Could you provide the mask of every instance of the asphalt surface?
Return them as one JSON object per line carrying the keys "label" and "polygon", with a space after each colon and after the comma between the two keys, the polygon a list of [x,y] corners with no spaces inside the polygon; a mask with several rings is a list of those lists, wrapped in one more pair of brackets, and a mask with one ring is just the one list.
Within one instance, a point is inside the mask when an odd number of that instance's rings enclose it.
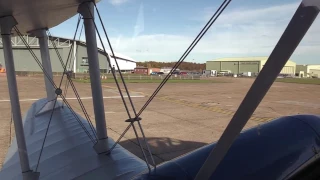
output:
{"label": "asphalt surface", "polygon": [[[164,87],[141,115],[142,120],[141,123],[156,162],[158,164],[184,154],[209,143],[216,141],[220,136],[225,128],[253,82],[253,79],[228,78],[225,83],[168,83]],[[272,87],[245,127],[248,128],[281,116],[296,114],[320,114],[320,93],[318,85],[293,84],[289,83],[275,83]],[[125,121],[128,117],[117,89],[114,83],[102,84],[103,90],[108,136],[116,140],[129,124]],[[11,140],[14,136],[14,128],[11,122],[11,110],[7,86],[6,77],[0,77],[0,166],[1,166]],[[22,115],[24,115],[35,100],[46,96],[45,89],[42,77],[17,77]],[[137,112],[141,108],[158,85],[154,83],[131,83],[127,85]],[[80,95],[92,122],[94,124],[94,115],[91,94],[90,84],[86,83],[75,83],[77,90]],[[142,154],[132,128],[131,128],[120,141],[121,145],[142,159]],[[80,107],[71,88],[68,88],[67,99],[75,111],[84,116]],[[54,82],[58,83],[60,78],[56,77]],[[134,114],[132,108],[129,108],[132,116]],[[129,107],[130,105],[127,97],[125,98]],[[141,132],[139,132],[140,139],[142,140]],[[64,82],[62,87],[64,92]],[[123,86],[121,91],[124,92]]]}

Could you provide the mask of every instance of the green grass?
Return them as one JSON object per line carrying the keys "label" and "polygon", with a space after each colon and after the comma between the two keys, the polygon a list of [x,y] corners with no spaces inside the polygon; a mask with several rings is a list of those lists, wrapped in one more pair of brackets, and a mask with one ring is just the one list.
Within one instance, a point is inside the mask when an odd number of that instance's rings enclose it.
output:
{"label": "green grass", "polygon": [[276,82],[292,83],[303,84],[313,84],[320,85],[320,79],[318,78],[279,78],[275,80],[277,81]]}
{"label": "green grass", "polygon": [[[224,83],[227,81],[219,80],[179,80],[181,79],[175,80],[176,79],[172,80],[171,79],[166,82],[168,83]],[[125,80],[126,83],[161,83],[162,81],[163,80],[157,79],[154,80],[150,79],[143,79],[141,80]],[[88,83],[90,82],[90,79],[74,79],[73,81],[77,82]],[[102,83],[115,83],[114,79],[107,79],[105,80],[101,80]],[[120,80],[118,80],[118,82],[123,82]]]}

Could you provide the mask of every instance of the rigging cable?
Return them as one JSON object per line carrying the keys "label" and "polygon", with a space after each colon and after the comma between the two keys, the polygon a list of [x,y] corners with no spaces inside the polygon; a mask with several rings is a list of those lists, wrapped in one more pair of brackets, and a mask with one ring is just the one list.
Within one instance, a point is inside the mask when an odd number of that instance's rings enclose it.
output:
{"label": "rigging cable", "polygon": [[162,82],[157,88],[139,112],[136,117],[139,117],[146,108],[157,94],[165,84],[168,80],[172,74],[177,68],[185,59],[197,44],[202,38],[208,30],[220,15],[228,5],[231,1],[232,0],[224,0],[224,1],[218,9],[213,15],[204,27],[191,44],[181,57],[179,60],[171,70],[169,73]]}
{"label": "rigging cable", "polygon": [[[93,135],[95,136],[96,142],[98,138],[97,137],[95,129],[93,126],[92,122],[89,115],[88,114],[86,110],[84,105],[83,104],[80,96],[76,89],[76,88],[73,83],[72,80],[68,74],[67,75],[67,80],[72,87],[73,90],[75,94],[79,104],[85,116],[87,121],[89,122],[89,126],[92,131],[93,131]],[[60,59],[60,62],[62,62],[62,66],[65,67],[62,59]],[[59,56],[61,57],[60,53],[58,52],[60,51],[56,51],[58,55],[59,58]],[[55,49],[56,47],[56,46],[53,41],[54,47]],[[50,35],[52,37],[49,31],[48,32]],[[73,49],[71,46],[70,52],[71,50],[72,49]],[[71,107],[70,103],[68,107],[70,106]],[[67,73],[62,74],[64,75]],[[64,103],[66,102],[64,101],[63,101]]]}
{"label": "rigging cable", "polygon": [[[63,101],[67,106],[70,111],[76,119],[80,125],[84,130],[95,145],[97,142],[97,140],[94,140],[94,139],[89,132],[80,119],[71,106],[64,96],[62,94],[60,95]],[[91,130],[94,135],[95,131]],[[89,125],[90,127],[90,124]]]}
{"label": "rigging cable", "polygon": [[[66,81],[65,87],[64,90],[65,88],[64,95],[66,97],[69,85],[69,81]],[[78,41],[80,41],[81,36],[82,34],[82,32],[84,25],[82,22],[82,26],[80,32]],[[76,58],[75,56],[73,60],[71,64],[71,61],[70,60],[69,67],[68,66],[69,70],[71,67],[71,65],[72,63],[73,65]],[[79,52],[78,51],[78,46],[76,46],[76,52],[75,53]],[[75,71],[74,73],[76,73]]]}
{"label": "rigging cable", "polygon": [[[96,141],[98,140],[95,129],[93,125],[89,115],[88,114],[84,105],[83,104],[79,94],[76,89],[76,88],[73,83],[72,80],[69,75],[67,75],[67,79],[72,87],[73,90],[77,98],[79,105],[80,105],[83,112],[86,117],[86,118],[89,123],[89,125],[94,134]],[[65,74],[67,74],[66,71],[67,65],[70,58],[70,55],[73,50],[74,44],[74,42],[71,46],[67,59],[66,64],[64,64],[64,63],[56,45],[53,40],[51,40],[58,57],[63,68],[64,68],[64,72],[60,82],[60,87],[61,85]],[[75,33],[73,39],[73,43],[75,40],[77,32],[80,22],[81,17],[79,13],[79,16]],[[48,29],[48,35],[51,37],[53,37],[50,32]]]}
{"label": "rigging cable", "polygon": [[[210,19],[205,26],[197,36],[195,39],[179,60],[172,69],[166,77],[152,95],[149,99],[141,109],[137,115],[136,113],[135,119],[139,117],[144,110],[149,104],[152,100],[157,94],[167,81],[176,69],[183,61],[195,46],[201,39],[207,31],[220,15],[228,5],[231,1],[231,0],[227,2],[227,0],[225,0],[218,9],[213,15]],[[121,135],[119,139],[117,140],[115,144],[111,149],[111,151],[129,129],[131,125],[132,124],[130,124]],[[110,47],[111,45],[107,35],[98,10],[95,3],[94,3],[97,10],[98,15],[101,22],[107,38],[109,45]],[[112,48],[111,50],[114,55]],[[224,6],[225,2],[227,4]],[[220,11],[221,7],[223,9]],[[142,131],[142,126],[141,129]],[[143,135],[143,130],[142,133]]]}
{"label": "rigging cable", "polygon": [[[110,47],[112,54],[118,69],[119,73],[120,76],[125,88],[132,107],[135,113],[135,111],[134,106],[131,100],[129,92],[126,85],[119,66],[112,48],[111,44],[107,35],[102,21],[97,8],[95,7],[97,12],[99,16],[99,18],[103,28]],[[130,120],[132,119],[128,108],[126,102],[124,98],[121,90],[119,84],[115,75],[115,68],[114,70],[111,66],[111,63],[109,58],[107,58],[109,66],[111,69],[113,75],[120,94],[124,105],[127,112],[128,116]],[[131,121],[129,126],[126,128],[129,129],[131,125],[132,126],[138,142],[142,152],[143,156],[144,157],[149,170],[150,173],[151,171],[151,169],[149,164],[148,159],[144,151],[139,138],[138,134],[134,125],[134,121]],[[88,5],[87,7],[89,12],[91,16],[91,18],[96,30],[100,41],[104,51],[105,55],[107,55],[107,53],[100,34],[97,27],[95,22],[93,18],[94,17]],[[151,156],[153,163],[154,161],[152,155]],[[111,150],[110,148],[109,153],[111,153],[112,149]],[[112,147],[114,148],[116,144]],[[93,3],[95,6],[94,0]],[[134,119],[137,120],[137,118]]]}
{"label": "rigging cable", "polygon": [[[38,158],[36,169],[35,171],[37,171],[42,154],[45,142],[46,142],[47,134],[49,130],[53,115],[55,109],[56,101],[57,103],[58,93],[57,96],[56,96],[52,111],[51,110],[51,115],[48,123],[45,135],[40,152],[40,154]],[[60,89],[61,87],[64,75],[66,72],[67,65],[69,60],[70,52],[71,54],[72,46],[69,52],[68,58],[64,67],[63,65],[64,71],[64,72],[60,81],[59,87],[56,90]],[[75,36],[76,36],[80,20],[80,14],[78,20],[78,21],[75,33],[74,37]],[[52,40],[52,45],[53,45],[56,51],[57,51],[57,49],[54,42]],[[58,53],[59,60],[62,60],[61,56]],[[92,136],[90,139],[94,142]],[[88,132],[90,135],[90,136],[92,135]],[[52,37],[51,34],[50,37]],[[62,61],[61,61],[62,63],[64,62]]]}
{"label": "rigging cable", "polygon": [[12,128],[13,118],[13,114],[11,110],[11,115],[10,126],[9,135],[10,133],[9,142],[9,146],[10,146],[12,139]]}
{"label": "rigging cable", "polygon": [[[101,24],[107,40],[111,51],[114,59],[116,63],[118,69],[124,86],[134,113],[135,117],[136,118],[133,118],[138,121],[138,125],[140,129],[143,139],[153,163],[154,167],[156,167],[152,152],[147,141],[146,142],[146,137],[143,130],[142,126],[139,120],[137,120],[139,118],[139,114],[137,114],[128,89],[125,82],[121,72],[118,64],[116,60],[114,52],[110,41],[106,30],[103,22],[99,11],[97,7],[95,2],[93,0],[93,3],[97,12],[97,14],[99,18]],[[129,125],[117,141],[113,147],[113,149],[118,142],[119,144],[119,142],[124,135],[129,129],[131,125],[130,123]]]}
{"label": "rigging cable", "polygon": [[44,139],[41,147],[39,156],[37,162],[36,169],[35,167],[35,171],[36,173],[39,165],[39,164],[42,154],[45,142],[46,142],[47,135],[49,130],[53,115],[53,114],[55,110],[55,106],[57,102],[58,95],[56,95],[54,102],[53,108],[52,108],[50,117],[46,130]]}
{"label": "rigging cable", "polygon": [[18,26],[14,26],[14,28],[18,35],[25,45],[35,60],[37,64],[38,64],[40,68],[43,72],[46,77],[50,82],[52,86],[56,89],[57,87],[53,80],[49,75],[48,73],[44,68],[39,60],[35,54],[31,49],[31,48],[24,38],[22,34],[18,28],[16,27]]}
{"label": "rigging cable", "polygon": [[[40,62],[38,58],[33,51],[28,43],[27,43],[19,29],[15,26],[14,27],[15,31],[16,31],[20,38],[23,42],[31,54],[34,58],[37,63],[47,78],[51,83],[54,88],[57,89],[57,87],[53,80],[48,74],[48,73],[44,68]],[[60,96],[63,100],[66,104],[67,103],[69,109],[73,114],[78,122],[81,126],[90,139],[95,143],[94,140],[91,135],[88,131],[84,126],[79,118],[75,113],[71,106],[70,106],[67,101],[62,94]]]}
{"label": "rigging cable", "polygon": [[[97,12],[99,19],[103,29],[109,46],[114,60],[118,69],[119,74],[123,84],[126,92],[128,96],[129,101],[131,105],[133,111],[136,116],[136,111],[133,103],[129,92],[124,79],[120,68],[118,63],[110,41],[104,25],[102,20],[98,9],[97,8],[95,2],[94,4],[95,8]],[[101,44],[102,42],[100,38]],[[104,45],[102,45],[104,49]],[[109,64],[110,66],[112,65],[110,64]],[[92,14],[91,15],[92,17]]]}
{"label": "rigging cable", "polygon": [[[69,61],[71,52],[73,49],[74,43],[72,44],[68,54],[66,64],[64,64],[63,60],[60,54],[56,45],[52,39],[51,40],[52,44],[56,52],[61,64],[63,68],[63,73],[62,77],[60,81],[59,88],[61,87],[62,82],[64,78],[64,74],[66,73],[67,65]],[[76,27],[76,29],[73,39],[73,43],[75,40],[76,36],[80,22],[81,18],[80,14],[79,13],[78,20]],[[48,34],[51,38],[52,36],[49,30],[48,29]]]}
{"label": "rigging cable", "polygon": [[[167,81],[176,69],[183,61],[195,46],[201,39],[207,31],[212,25],[224,10],[228,5],[231,1],[231,0],[227,2],[227,0],[225,0],[220,6],[207,23],[194,40],[189,47],[185,52],[166,77],[158,87],[149,99],[141,109],[135,118],[138,118],[144,110],[149,104],[152,100],[157,94]],[[129,129],[131,124],[130,124],[121,135],[119,139],[117,140],[115,144],[111,149],[111,151]],[[222,11],[221,9],[222,7]]]}
{"label": "rigging cable", "polygon": [[70,76],[68,75],[67,79],[73,90],[75,94],[79,104],[85,116],[89,123],[91,129],[94,133],[94,135],[97,141],[98,141],[98,136],[97,138],[96,132],[91,120],[90,116],[87,111],[83,103],[82,102],[80,95],[79,95],[75,86],[73,83],[73,82]]}
{"label": "rigging cable", "polygon": [[[17,33],[20,37],[20,38],[23,42],[36,61],[41,69],[42,69],[47,78],[51,83],[54,88],[57,89],[57,87],[54,82],[48,74],[42,65],[37,57],[31,49],[28,43],[27,43],[19,29],[15,26],[14,27],[14,28]],[[54,110],[57,100],[57,95],[54,104],[48,124],[45,135],[40,152],[37,163],[36,167],[36,171],[37,171],[41,157],[46,139],[47,135],[51,122]],[[77,115],[69,108],[72,113],[73,113],[80,124],[86,133],[93,143],[94,143],[94,140],[91,136],[91,135],[86,129],[81,122],[81,121]],[[68,103],[61,93],[60,97],[61,96],[62,98],[66,103],[68,106]]]}
{"label": "rigging cable", "polygon": [[[84,25],[83,21],[82,24],[79,35],[78,40],[79,42],[80,40],[84,26]],[[70,70],[71,68],[71,67],[74,62],[75,58],[73,58],[72,61],[69,62],[68,67]],[[75,52],[79,51],[78,50],[78,46],[76,46],[76,48]]]}
{"label": "rigging cable", "polygon": [[[67,59],[66,64],[64,64],[61,56],[58,50],[56,45],[53,40],[51,40],[52,44],[53,45],[59,59],[61,64],[64,69],[64,72],[60,82],[60,87],[63,80],[65,74],[67,74],[66,72],[67,65],[70,58],[71,51],[72,53],[73,51],[74,43],[72,44],[69,52],[68,55]],[[98,139],[94,128],[91,120],[81,100],[80,96],[77,91],[75,87],[72,87],[79,103],[82,109],[82,110],[86,117],[89,122],[90,127],[93,132],[94,132],[94,137],[95,135],[96,141]],[[73,39],[73,43],[75,40],[77,32],[80,22],[81,17],[79,13],[78,20],[76,30]],[[51,37],[53,37],[50,32],[48,29],[48,35]],[[67,75],[67,76],[69,84],[71,80],[72,82],[71,78],[68,78],[69,76]]]}

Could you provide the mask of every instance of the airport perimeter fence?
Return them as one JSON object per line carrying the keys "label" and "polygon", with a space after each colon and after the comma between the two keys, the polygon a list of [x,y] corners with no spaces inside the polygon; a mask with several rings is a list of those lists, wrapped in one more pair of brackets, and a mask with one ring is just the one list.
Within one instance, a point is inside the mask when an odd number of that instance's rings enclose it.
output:
{"label": "airport perimeter fence", "polygon": [[[28,77],[32,76],[35,77],[39,76],[40,77],[44,75],[44,73],[42,72],[24,71],[15,71],[17,76],[30,76]],[[61,72],[53,72],[53,76],[62,76],[63,73]]]}
{"label": "airport perimeter fence", "polygon": [[[123,74],[123,78],[126,80],[162,80],[167,76],[165,75],[148,75],[130,74]],[[198,75],[173,75],[169,78],[171,79],[178,80],[200,80],[202,76]],[[80,79],[89,79],[89,74],[78,74],[78,72],[75,76],[75,78]],[[114,79],[113,75],[111,74],[101,74],[101,79]],[[120,80],[121,78],[119,74],[116,74],[116,79]]]}
{"label": "airport perimeter fence", "polygon": [[[123,76],[125,80],[162,80],[167,76],[165,75],[146,75],[122,73]],[[173,75],[169,78],[171,79],[180,80],[199,80],[202,78],[201,75]],[[16,71],[16,75],[19,76],[37,77],[41,77],[45,74],[42,72],[20,71]],[[89,73],[72,73],[71,76],[75,79],[90,79],[90,77]],[[101,73],[100,78],[103,79],[114,79],[113,75],[111,74],[109,74]],[[61,72],[53,72],[53,76],[61,77],[64,74]],[[116,77],[119,81],[121,79],[119,73],[116,73]]]}

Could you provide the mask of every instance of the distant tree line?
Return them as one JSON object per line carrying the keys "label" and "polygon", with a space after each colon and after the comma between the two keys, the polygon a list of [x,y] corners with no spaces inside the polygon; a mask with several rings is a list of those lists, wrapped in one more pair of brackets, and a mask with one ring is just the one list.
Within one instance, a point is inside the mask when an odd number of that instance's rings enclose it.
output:
{"label": "distant tree line", "polygon": [[[145,67],[154,68],[173,67],[174,66],[176,62],[161,62],[151,61],[147,61],[145,62],[136,62],[137,66],[141,66]],[[201,72],[199,71],[205,70],[205,63],[200,63],[186,62],[182,62],[178,68],[178,69],[182,70],[191,71],[196,71]]]}

